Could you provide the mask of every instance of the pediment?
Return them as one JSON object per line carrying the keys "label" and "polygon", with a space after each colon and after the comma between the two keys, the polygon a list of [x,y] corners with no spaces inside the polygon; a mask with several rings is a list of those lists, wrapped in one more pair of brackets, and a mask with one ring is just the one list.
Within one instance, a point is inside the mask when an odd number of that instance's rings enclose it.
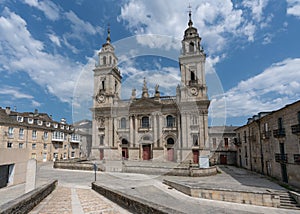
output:
{"label": "pediment", "polygon": [[161,108],[162,104],[150,98],[140,98],[142,99],[135,100],[135,101],[131,103],[130,107],[131,111],[133,109],[147,109],[152,108],[150,109],[157,108]]}

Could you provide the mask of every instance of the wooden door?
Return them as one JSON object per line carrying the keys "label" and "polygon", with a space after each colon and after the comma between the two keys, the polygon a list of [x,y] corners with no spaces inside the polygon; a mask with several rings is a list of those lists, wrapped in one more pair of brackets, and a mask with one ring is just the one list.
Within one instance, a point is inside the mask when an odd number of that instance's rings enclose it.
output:
{"label": "wooden door", "polygon": [[167,151],[167,160],[170,161],[174,161],[174,149],[172,148],[168,148]]}
{"label": "wooden door", "polygon": [[122,148],[122,159],[123,159],[127,160],[128,158],[128,148]]}
{"label": "wooden door", "polygon": [[199,162],[199,150],[193,150],[193,163],[194,163],[198,164]]}
{"label": "wooden door", "polygon": [[220,155],[220,164],[222,164],[226,165],[227,163],[227,155]]}
{"label": "wooden door", "polygon": [[151,146],[149,145],[143,145],[143,160],[150,160],[151,158]]}
{"label": "wooden door", "polygon": [[104,150],[102,149],[99,150],[100,154],[100,160],[103,160],[104,156]]}

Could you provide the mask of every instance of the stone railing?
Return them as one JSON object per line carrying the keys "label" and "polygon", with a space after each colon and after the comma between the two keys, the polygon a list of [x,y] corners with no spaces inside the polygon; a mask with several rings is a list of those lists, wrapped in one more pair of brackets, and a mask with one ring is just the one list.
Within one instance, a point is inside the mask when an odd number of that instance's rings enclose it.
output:
{"label": "stone railing", "polygon": [[0,206],[0,214],[24,213],[28,213],[30,211],[37,205],[45,198],[56,188],[57,184],[57,180],[54,180],[23,195],[19,197]]}
{"label": "stone railing", "polygon": [[182,212],[180,212],[171,208],[160,205],[140,198],[135,197],[131,195],[128,195],[116,190],[111,189],[105,186],[101,186],[100,184],[93,182],[92,185],[92,189],[98,193],[113,201],[119,205],[130,211],[134,213],[149,214],[154,214],[152,213],[161,214],[165,214],[169,213],[178,214],[182,214]]}

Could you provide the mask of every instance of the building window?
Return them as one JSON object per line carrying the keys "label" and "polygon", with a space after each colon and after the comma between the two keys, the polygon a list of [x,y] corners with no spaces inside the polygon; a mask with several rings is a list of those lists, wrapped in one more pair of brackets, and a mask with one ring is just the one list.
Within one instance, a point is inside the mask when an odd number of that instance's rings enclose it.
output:
{"label": "building window", "polygon": [[13,147],[13,143],[11,142],[7,142],[7,148],[12,148]]}
{"label": "building window", "polygon": [[66,159],[67,157],[66,153],[63,154],[63,159]]}
{"label": "building window", "polygon": [[268,125],[268,123],[264,123],[264,131],[268,131],[269,130]]}
{"label": "building window", "polygon": [[23,117],[21,116],[17,116],[17,121],[19,122],[23,122]]}
{"label": "building window", "polygon": [[104,145],[104,135],[100,135],[99,138],[100,141],[100,145]]}
{"label": "building window", "polygon": [[46,151],[47,147],[47,144],[45,142],[43,147]]}
{"label": "building window", "polygon": [[65,143],[64,147],[65,151],[67,149],[67,145]]}
{"label": "building window", "polygon": [[13,138],[13,134],[14,128],[13,127],[9,127],[8,130],[8,136],[9,138]]}
{"label": "building window", "polygon": [[170,145],[174,145],[174,139],[172,138],[168,138],[167,140],[167,144]]}
{"label": "building window", "polygon": [[194,72],[195,71],[191,71],[191,80],[194,81],[196,80],[196,76]]}
{"label": "building window", "polygon": [[300,123],[300,110],[297,114],[298,122],[299,125]]}
{"label": "building window", "polygon": [[228,138],[224,138],[224,144],[225,148],[228,148]]}
{"label": "building window", "polygon": [[149,117],[142,117],[142,128],[149,128],[150,124],[149,121]]}
{"label": "building window", "polygon": [[244,142],[247,143],[247,138],[246,131],[244,131],[244,137],[243,135],[244,139]]}
{"label": "building window", "polygon": [[106,65],[106,56],[103,56],[103,65]]}
{"label": "building window", "polygon": [[122,129],[126,129],[126,118],[121,118],[120,125],[121,130]]}
{"label": "building window", "polygon": [[36,143],[32,143],[32,149],[36,149]]}
{"label": "building window", "polygon": [[193,142],[193,146],[198,146],[199,145],[198,142],[198,138],[199,138],[198,134],[193,134],[192,136]]}
{"label": "building window", "polygon": [[[247,146],[243,147],[245,148],[245,158],[249,157],[248,156],[247,151]],[[247,164],[246,163],[246,165],[247,165]]]}
{"label": "building window", "polygon": [[217,146],[216,143],[216,138],[212,138],[213,142],[213,147],[215,150]]}
{"label": "building window", "polygon": [[50,127],[51,125],[51,123],[50,122],[46,122],[46,127]]}
{"label": "building window", "polygon": [[278,129],[281,130],[283,129],[283,120],[280,116],[280,118],[278,118]]}
{"label": "building window", "polygon": [[169,115],[166,117],[167,123],[167,127],[175,127],[175,118],[173,116]]}
{"label": "building window", "polygon": [[22,139],[20,140],[24,139],[24,130],[25,129],[21,128],[19,130],[19,139]]}
{"label": "building window", "polygon": [[75,158],[75,152],[73,150],[71,153],[71,158]]}
{"label": "building window", "polygon": [[44,133],[43,137],[45,141],[46,140],[48,139],[48,132],[44,132]]}
{"label": "building window", "polygon": [[32,130],[32,139],[35,140],[37,139],[37,131],[36,130]]}
{"label": "building window", "polygon": [[102,89],[105,90],[105,81],[103,80],[101,84],[102,85]]}
{"label": "building window", "polygon": [[32,118],[28,118],[28,122],[29,124],[33,124],[33,119]]}
{"label": "building window", "polygon": [[60,141],[64,139],[64,133],[63,132],[55,131],[52,133],[52,136],[53,140],[60,140]]}
{"label": "building window", "polygon": [[22,149],[23,147],[23,143],[19,143],[19,148]]}
{"label": "building window", "polygon": [[194,52],[194,44],[195,43],[191,42],[189,44],[189,52]]}

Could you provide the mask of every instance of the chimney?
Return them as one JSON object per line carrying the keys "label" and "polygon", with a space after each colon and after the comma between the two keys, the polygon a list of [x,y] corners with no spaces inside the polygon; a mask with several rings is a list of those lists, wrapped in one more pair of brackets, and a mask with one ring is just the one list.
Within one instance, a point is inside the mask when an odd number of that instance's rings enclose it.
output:
{"label": "chimney", "polygon": [[11,111],[10,107],[6,107],[5,111],[7,115],[8,113],[8,116],[11,112]]}

